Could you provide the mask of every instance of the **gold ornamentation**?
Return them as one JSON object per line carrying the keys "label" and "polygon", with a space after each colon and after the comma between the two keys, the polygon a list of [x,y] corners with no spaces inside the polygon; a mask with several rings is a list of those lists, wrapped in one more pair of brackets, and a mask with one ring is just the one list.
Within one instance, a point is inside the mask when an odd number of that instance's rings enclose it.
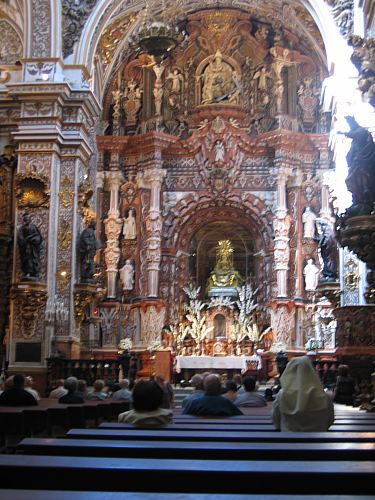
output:
{"label": "gold ornamentation", "polygon": [[86,210],[89,208],[89,200],[92,198],[93,194],[93,190],[91,185],[88,181],[87,179],[80,184],[78,192],[78,210],[81,215],[84,215]]}
{"label": "gold ornamentation", "polygon": [[64,250],[67,250],[71,244],[72,236],[69,226],[68,222],[67,222],[63,220],[60,226],[60,230],[58,234],[58,239],[59,247]]}
{"label": "gold ornamentation", "polygon": [[49,185],[48,178],[31,171],[26,174],[16,174],[16,197],[18,201],[18,207],[25,208],[49,207],[49,202],[50,192],[48,188]]}
{"label": "gold ornamentation", "polygon": [[137,185],[130,181],[124,183],[121,187],[121,191],[122,195],[126,200],[129,205],[132,204],[133,201],[137,193]]}
{"label": "gold ornamentation", "polygon": [[75,315],[76,327],[79,328],[85,316],[85,310],[87,306],[93,302],[97,289],[96,285],[90,284],[80,284],[74,286],[74,309]]}
{"label": "gold ornamentation", "polygon": [[47,295],[45,285],[34,283],[17,285],[11,292],[11,297],[16,303],[20,318],[21,333],[24,338],[30,338],[34,336],[36,324],[40,309],[45,306]]}
{"label": "gold ornamentation", "polygon": [[61,181],[60,186],[59,196],[61,204],[66,208],[70,207],[73,203],[74,197],[73,183],[71,181],[68,177],[64,177]]}

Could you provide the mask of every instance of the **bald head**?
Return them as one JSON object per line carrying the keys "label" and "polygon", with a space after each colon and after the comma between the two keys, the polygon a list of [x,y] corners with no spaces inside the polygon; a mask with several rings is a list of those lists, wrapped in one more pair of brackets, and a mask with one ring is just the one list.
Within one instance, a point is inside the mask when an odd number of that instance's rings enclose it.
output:
{"label": "bald head", "polygon": [[204,389],[206,394],[209,395],[220,395],[221,393],[221,382],[219,376],[215,374],[209,374],[204,380]]}

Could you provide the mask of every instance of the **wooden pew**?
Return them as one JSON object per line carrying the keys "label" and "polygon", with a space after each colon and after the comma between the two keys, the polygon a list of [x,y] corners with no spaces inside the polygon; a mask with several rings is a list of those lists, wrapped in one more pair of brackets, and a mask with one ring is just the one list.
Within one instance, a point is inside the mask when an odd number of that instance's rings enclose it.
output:
{"label": "wooden pew", "polygon": [[[233,425],[225,423],[223,424],[216,424],[206,423],[202,424],[178,423],[174,423],[168,424],[167,429],[171,431],[190,431],[194,432],[198,430],[211,432],[216,431],[231,432],[232,430],[241,431],[246,431],[248,432],[256,430],[261,431],[274,431],[276,430],[273,423],[270,422],[261,424],[255,423],[231,426]],[[131,424],[113,423],[104,423],[99,425],[99,429],[130,429],[139,430],[141,427],[136,427]],[[164,428],[156,427],[155,432]]]}
{"label": "wooden pew", "polygon": [[[122,500],[176,500],[176,493],[160,493],[154,492],[150,493],[128,492],[117,492],[107,491],[97,492],[42,490],[8,490],[0,489],[0,499],[25,500]],[[301,500],[301,496],[287,495],[267,495],[256,495],[226,494],[220,495],[219,500]],[[177,500],[218,500],[217,494],[200,493],[189,494],[180,493]],[[327,495],[324,500],[358,500],[358,496],[350,495]],[[321,495],[308,495],[308,500],[321,500]],[[373,496],[361,496],[360,500],[373,500]]]}
{"label": "wooden pew", "polygon": [[344,432],[300,433],[278,432],[273,431],[263,432],[256,431],[252,432],[237,431],[229,432],[214,431],[209,432],[198,430],[194,432],[186,431],[169,431],[168,427],[157,430],[153,429],[139,429],[135,431],[132,429],[125,430],[107,429],[72,429],[67,432],[67,437],[74,439],[135,440],[147,440],[152,441],[163,440],[174,441],[178,440],[183,441],[197,441],[201,442],[220,441],[245,442],[254,442],[258,441],[267,442],[311,442],[318,441],[343,442],[375,442],[375,432]]}
{"label": "wooden pew", "polygon": [[306,461],[200,460],[116,458],[38,456],[32,455],[0,455],[0,472],[3,488],[19,488],[20,480],[31,489],[45,489],[95,491],[107,491],[109,487],[113,491],[125,491],[185,493],[231,493],[324,494],[373,494],[373,479],[375,472],[375,463],[367,461]]}
{"label": "wooden pew", "polygon": [[25,438],[17,447],[17,451],[22,453],[36,455],[79,456],[114,457],[195,459],[238,460],[345,460],[371,461],[375,459],[375,443],[352,443],[312,442],[308,443],[294,442],[249,442],[245,443],[229,442],[206,442],[154,441],[150,443],[146,441],[138,441],[78,439],[57,439]]}

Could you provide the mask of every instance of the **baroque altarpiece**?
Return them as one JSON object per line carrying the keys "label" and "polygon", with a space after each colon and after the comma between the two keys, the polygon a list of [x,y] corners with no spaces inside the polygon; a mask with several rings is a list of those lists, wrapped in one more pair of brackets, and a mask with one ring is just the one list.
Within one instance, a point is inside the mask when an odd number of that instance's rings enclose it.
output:
{"label": "baroque altarpiece", "polygon": [[[328,178],[333,166],[327,142],[332,118],[320,101],[323,81],[329,73],[324,43],[315,23],[307,10],[271,2],[255,9],[226,7],[203,9],[197,5],[185,10],[175,23],[179,33],[173,48],[162,56],[141,49],[132,35],[138,17],[123,6],[110,6],[113,16],[92,29],[90,44],[85,38],[95,0],[76,5],[62,11],[62,52],[57,58],[50,55],[60,47],[53,42],[51,9],[47,0],[31,0],[36,14],[33,38],[23,52],[21,36],[2,18],[9,57],[1,68],[1,130],[12,138],[14,148],[2,153],[0,186],[2,258],[0,265],[2,321],[9,366],[45,366],[45,358],[58,355],[73,359],[115,357],[121,343],[134,349],[171,348],[178,354],[233,355],[249,354],[256,345],[264,350],[303,352],[310,339],[319,340],[321,349],[333,352],[335,324],[331,309],[337,304],[338,288],[336,277],[326,275],[320,248],[324,227],[332,228],[333,220]],[[33,233],[36,247],[25,259],[25,235]],[[92,64],[79,65],[86,51],[93,51]],[[199,302],[200,316],[188,316]],[[195,326],[198,320],[204,323],[198,336]]]}

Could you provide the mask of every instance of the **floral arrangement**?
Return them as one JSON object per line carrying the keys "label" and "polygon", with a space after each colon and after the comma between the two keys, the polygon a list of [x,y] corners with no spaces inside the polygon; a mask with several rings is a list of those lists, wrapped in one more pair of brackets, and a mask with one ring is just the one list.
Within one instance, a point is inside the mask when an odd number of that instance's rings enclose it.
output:
{"label": "floral arrangement", "polygon": [[133,344],[131,339],[129,338],[125,338],[120,340],[119,348],[122,350],[131,350]]}

